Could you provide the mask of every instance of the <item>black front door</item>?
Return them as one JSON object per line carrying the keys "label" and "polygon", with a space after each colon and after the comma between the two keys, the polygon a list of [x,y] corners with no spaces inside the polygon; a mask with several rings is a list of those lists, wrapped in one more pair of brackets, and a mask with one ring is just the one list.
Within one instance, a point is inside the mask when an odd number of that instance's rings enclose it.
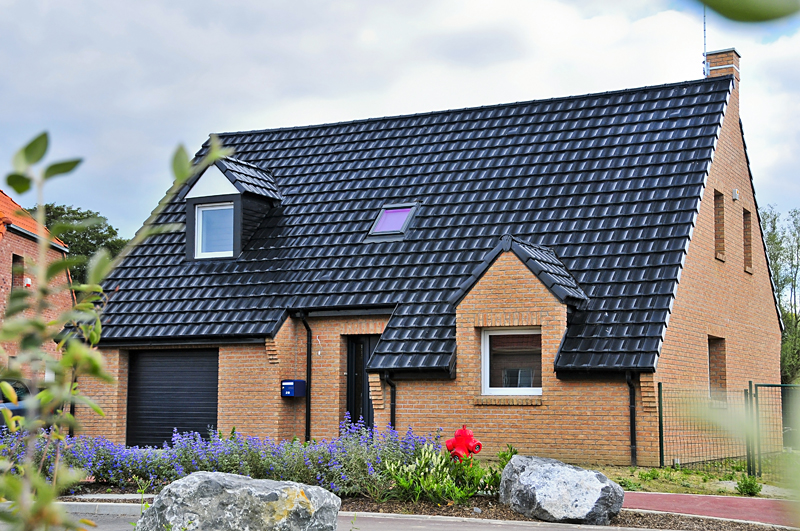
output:
{"label": "black front door", "polygon": [[369,385],[366,367],[368,360],[379,340],[380,335],[369,335],[367,336],[350,336],[348,343],[347,393],[347,409],[353,422],[357,422],[359,418],[363,418],[366,426],[373,427],[373,410],[371,401],[369,397]]}

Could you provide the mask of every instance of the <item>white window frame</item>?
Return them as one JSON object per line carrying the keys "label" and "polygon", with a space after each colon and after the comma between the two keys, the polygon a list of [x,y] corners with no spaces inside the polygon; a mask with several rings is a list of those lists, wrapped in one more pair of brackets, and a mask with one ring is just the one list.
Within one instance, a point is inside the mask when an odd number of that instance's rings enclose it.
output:
{"label": "white window frame", "polygon": [[[211,252],[202,252],[202,215],[205,211],[229,209],[235,212],[234,202],[224,202],[226,203],[200,204],[195,206],[195,258],[208,258],[233,257],[233,250],[229,251]],[[234,240],[234,235],[232,230],[231,237],[231,243],[233,248]]]}
{"label": "white window frame", "polygon": [[533,396],[542,395],[542,387],[514,388],[505,388],[489,387],[490,336],[495,335],[530,335],[532,334],[541,335],[541,328],[512,328],[494,329],[488,328],[482,330],[481,339],[481,387],[482,395],[501,395],[505,396],[518,395],[522,395]]}

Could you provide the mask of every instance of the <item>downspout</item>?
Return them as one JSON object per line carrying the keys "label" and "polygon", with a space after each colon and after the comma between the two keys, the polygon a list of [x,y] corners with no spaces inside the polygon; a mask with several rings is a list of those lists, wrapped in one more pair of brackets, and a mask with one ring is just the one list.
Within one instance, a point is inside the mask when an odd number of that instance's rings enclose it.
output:
{"label": "downspout", "polygon": [[312,365],[312,331],[306,319],[306,314],[301,310],[298,315],[302,322],[307,332],[307,344],[306,385],[306,407],[305,430],[305,441],[310,441],[311,439],[310,433],[311,427],[311,387]]}
{"label": "downspout", "polygon": [[631,371],[626,371],[626,381],[629,388],[630,434],[630,446],[631,466],[637,466],[637,453],[636,430],[636,412],[635,401],[636,393]]}
{"label": "downspout", "polygon": [[389,385],[391,389],[390,394],[390,424],[393,429],[396,429],[396,383],[389,377],[389,373],[388,371],[384,373],[384,378],[385,382]]}

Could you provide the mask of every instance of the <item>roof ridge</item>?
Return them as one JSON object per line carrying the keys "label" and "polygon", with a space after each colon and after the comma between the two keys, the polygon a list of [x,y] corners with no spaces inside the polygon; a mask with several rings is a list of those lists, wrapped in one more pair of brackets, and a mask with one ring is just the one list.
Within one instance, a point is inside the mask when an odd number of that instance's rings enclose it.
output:
{"label": "roof ridge", "polygon": [[392,115],[336,122],[329,122],[299,126],[282,127],[228,132],[210,133],[217,137],[247,134],[265,133],[283,131],[294,131],[373,122],[395,119],[429,116],[457,112],[492,109],[517,106],[527,104],[554,102],[581,99],[600,96],[621,94],[686,85],[710,84],[717,83],[724,79],[733,78],[733,75],[729,75],[657,85],[649,85],[640,87],[601,92],[528,100],[481,106],[445,109],[417,113]]}

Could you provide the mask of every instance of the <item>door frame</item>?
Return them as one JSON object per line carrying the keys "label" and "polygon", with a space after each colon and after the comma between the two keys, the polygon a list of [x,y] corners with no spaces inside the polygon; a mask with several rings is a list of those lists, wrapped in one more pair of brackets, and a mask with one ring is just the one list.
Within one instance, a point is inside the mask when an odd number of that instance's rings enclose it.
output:
{"label": "door frame", "polygon": [[[357,422],[359,415],[363,416],[366,427],[374,427],[374,412],[372,403],[369,393],[369,378],[366,369],[367,364],[381,335],[352,335],[347,337],[346,410],[350,413],[352,423]],[[361,390],[357,389],[360,383]],[[361,352],[358,351],[361,346]]]}

